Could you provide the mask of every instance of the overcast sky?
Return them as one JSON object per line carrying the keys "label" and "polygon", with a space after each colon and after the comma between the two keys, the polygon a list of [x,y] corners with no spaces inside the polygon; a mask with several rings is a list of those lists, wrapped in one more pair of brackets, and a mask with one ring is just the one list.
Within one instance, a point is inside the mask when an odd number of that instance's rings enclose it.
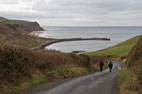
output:
{"label": "overcast sky", "polygon": [[133,26],[133,25],[137,26],[141,26],[142,24],[142,0],[0,0],[0,16],[1,16],[14,19],[21,19],[33,21],[38,21],[41,25],[48,26],[113,26]]}

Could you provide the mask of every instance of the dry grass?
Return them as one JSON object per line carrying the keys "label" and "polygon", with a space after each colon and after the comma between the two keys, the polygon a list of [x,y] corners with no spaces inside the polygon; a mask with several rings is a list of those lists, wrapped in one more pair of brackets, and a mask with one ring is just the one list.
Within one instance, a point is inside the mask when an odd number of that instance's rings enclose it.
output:
{"label": "dry grass", "polygon": [[46,41],[47,41],[47,40],[43,38],[39,38],[32,36],[31,36],[26,32],[24,31],[16,25],[12,25],[1,23],[0,24],[0,44],[8,44],[19,45],[23,47],[28,48],[34,47]]}
{"label": "dry grass", "polygon": [[19,46],[7,45],[0,45],[0,90],[1,94],[6,91],[7,92],[15,91],[20,90],[23,88],[25,88],[42,83],[48,78],[55,79],[53,78],[74,77],[87,74],[92,73],[99,70],[97,62],[98,63],[100,59],[100,57],[91,57],[84,55],[77,55],[70,53],[62,53],[58,51],[39,50],[35,51],[30,51],[24,48]]}
{"label": "dry grass", "polygon": [[33,55],[35,62],[36,65],[39,69],[41,71],[44,73],[48,73],[48,72],[62,67],[69,66],[85,67],[89,68],[91,67],[91,63],[92,63],[90,58],[89,56],[81,55],[70,54],[58,52],[59,51],[53,51],[37,50],[39,51],[35,51],[31,52],[35,55]]}
{"label": "dry grass", "polygon": [[[118,81],[120,85],[120,94],[142,94],[142,57],[141,59],[142,55],[142,36],[139,41],[132,49],[129,53],[125,66],[125,70],[124,70],[119,74],[119,78],[120,80]],[[130,74],[132,75],[129,75]]]}

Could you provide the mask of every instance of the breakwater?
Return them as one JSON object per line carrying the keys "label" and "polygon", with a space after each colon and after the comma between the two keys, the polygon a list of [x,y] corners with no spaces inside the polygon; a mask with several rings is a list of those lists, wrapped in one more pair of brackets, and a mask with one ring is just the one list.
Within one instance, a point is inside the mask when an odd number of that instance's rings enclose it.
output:
{"label": "breakwater", "polygon": [[47,42],[43,43],[36,47],[29,49],[32,50],[44,49],[45,47],[55,43],[69,41],[77,41],[90,40],[99,40],[106,41],[110,41],[110,38],[67,38],[63,39],[49,39]]}

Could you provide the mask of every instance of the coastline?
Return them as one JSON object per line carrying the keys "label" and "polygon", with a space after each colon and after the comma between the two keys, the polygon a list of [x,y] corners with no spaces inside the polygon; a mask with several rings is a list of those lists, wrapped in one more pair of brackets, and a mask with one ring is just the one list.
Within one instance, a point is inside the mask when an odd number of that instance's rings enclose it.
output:
{"label": "coastline", "polygon": [[34,36],[38,37],[38,35],[44,33],[43,31],[35,31],[28,33],[31,35],[29,36]]}
{"label": "coastline", "polygon": [[[44,49],[45,47],[55,43],[69,41],[77,41],[90,40],[99,40],[106,41],[110,41],[110,38],[73,38],[59,39],[50,39],[49,37],[49,40],[46,42],[41,44],[36,47],[31,48],[30,50],[33,50]],[[48,39],[48,38],[47,38],[47,39]]]}

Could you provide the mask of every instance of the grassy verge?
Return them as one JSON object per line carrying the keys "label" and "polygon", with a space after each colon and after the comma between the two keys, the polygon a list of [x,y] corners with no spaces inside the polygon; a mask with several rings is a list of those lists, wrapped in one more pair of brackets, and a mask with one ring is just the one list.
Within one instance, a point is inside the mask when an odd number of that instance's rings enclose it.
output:
{"label": "grassy verge", "polygon": [[[43,83],[47,83],[51,81],[50,80],[56,79],[60,79],[71,78],[77,77],[85,75],[92,74],[92,73],[100,71],[99,67],[100,66],[95,64],[92,68],[83,67],[71,66],[66,66],[61,68],[55,69],[57,70],[49,71],[47,77],[47,78],[43,77],[41,77],[30,79],[20,80],[17,85],[13,86],[6,90],[9,92],[12,92],[12,94],[14,93],[15,94],[21,94],[21,90],[22,90],[32,87],[39,85]],[[105,63],[104,69],[106,69],[108,65],[109,64]],[[49,76],[51,77],[48,78],[48,76]]]}
{"label": "grassy verge", "polygon": [[[20,91],[25,89],[39,85],[43,83],[47,83],[55,79],[59,79],[72,78],[81,76],[90,74],[96,72],[100,71],[99,70],[99,66],[98,65],[94,65],[92,69],[85,67],[69,66],[67,66],[60,68],[50,71],[47,73],[47,77],[46,78],[44,77],[40,77],[32,79],[20,80],[18,83],[18,85],[16,85],[8,89],[8,92],[13,92],[15,94],[19,94]],[[106,66],[108,65],[105,65],[104,69],[108,68]]]}
{"label": "grassy verge", "polygon": [[120,94],[142,94],[142,57],[141,59],[142,55],[142,36],[136,45],[135,45],[129,53],[127,58],[127,62],[126,60],[125,65],[122,71],[118,76],[118,83],[120,91]]}
{"label": "grassy verge", "polygon": [[119,94],[142,94],[141,84],[136,75],[132,70],[127,68],[126,66],[124,69],[123,67],[123,70],[119,73],[118,78],[118,84],[119,90]]}
{"label": "grassy verge", "polygon": [[11,92],[19,94],[19,92],[17,92],[27,88],[39,85],[43,83],[45,83],[49,81],[44,77],[40,77],[38,78],[30,79],[20,80],[18,83],[18,85],[16,85],[8,89],[8,92]]}
{"label": "grassy verge", "polygon": [[49,71],[49,75],[52,75],[58,78],[61,78],[65,76],[68,77],[76,77],[81,75],[88,74],[88,69],[87,68],[79,67],[66,67],[68,66],[62,68],[55,70],[54,70],[50,72]]}
{"label": "grassy verge", "polygon": [[126,41],[114,46],[107,49],[94,52],[85,53],[86,55],[93,56],[105,56],[109,55],[116,56],[127,56],[129,52],[132,48],[135,44],[136,45],[137,42],[140,38],[140,36],[136,36],[138,37],[135,37]]}
{"label": "grassy verge", "polygon": [[118,78],[118,85],[120,89],[121,87],[125,82],[131,78],[135,77],[134,76],[134,73],[130,70],[125,67],[123,67],[122,71],[119,73]]}
{"label": "grassy verge", "polygon": [[89,74],[99,71],[99,67],[95,65],[94,66],[92,69],[84,67],[72,67],[74,66],[71,67],[67,66],[69,67],[65,67],[55,70],[54,70],[50,72],[49,71],[49,75],[53,75],[54,77],[61,78],[65,78],[63,77],[68,78],[72,78],[80,76]]}

